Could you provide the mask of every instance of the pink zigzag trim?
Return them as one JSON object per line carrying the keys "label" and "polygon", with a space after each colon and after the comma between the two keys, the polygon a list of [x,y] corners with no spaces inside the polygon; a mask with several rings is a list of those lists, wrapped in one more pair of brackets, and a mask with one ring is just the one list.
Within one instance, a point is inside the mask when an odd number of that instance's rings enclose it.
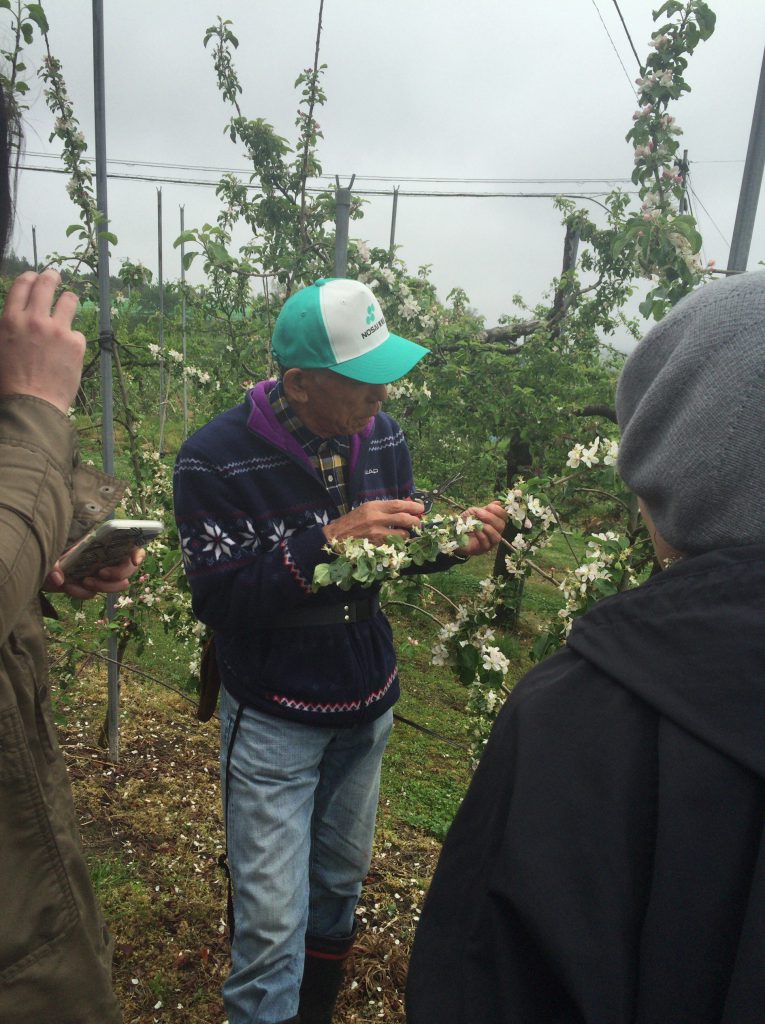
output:
{"label": "pink zigzag trim", "polygon": [[384,685],[378,690],[370,694],[363,702],[359,700],[346,702],[338,702],[326,704],[308,702],[297,700],[276,694],[271,694],[270,698],[281,706],[300,711],[329,713],[358,710],[363,705],[367,707],[381,699],[390,688],[397,675],[397,671],[395,667]]}
{"label": "pink zigzag trim", "polygon": [[283,562],[285,566],[304,592],[309,595],[313,593],[311,586],[304,576],[299,570],[290,553],[285,539],[281,541],[280,546],[282,552]]}

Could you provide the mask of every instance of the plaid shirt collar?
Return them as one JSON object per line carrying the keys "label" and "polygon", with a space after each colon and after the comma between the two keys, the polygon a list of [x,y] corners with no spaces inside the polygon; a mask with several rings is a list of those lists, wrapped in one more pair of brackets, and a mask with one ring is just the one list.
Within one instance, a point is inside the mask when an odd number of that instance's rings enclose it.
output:
{"label": "plaid shirt collar", "polygon": [[282,382],[278,380],[269,393],[268,398],[277,419],[295,438],[309,457],[315,468],[322,478],[327,489],[342,513],[348,512],[347,475],[347,465],[350,452],[350,439],[346,436],[323,438],[316,435],[303,424],[291,408],[283,389]]}
{"label": "plaid shirt collar", "polygon": [[310,457],[315,458],[321,447],[327,445],[343,457],[347,458],[350,451],[350,439],[346,436],[342,436],[330,438],[323,438],[316,435],[305,426],[293,411],[285,395],[281,380],[278,380],[267,396],[279,422],[292,434]]}

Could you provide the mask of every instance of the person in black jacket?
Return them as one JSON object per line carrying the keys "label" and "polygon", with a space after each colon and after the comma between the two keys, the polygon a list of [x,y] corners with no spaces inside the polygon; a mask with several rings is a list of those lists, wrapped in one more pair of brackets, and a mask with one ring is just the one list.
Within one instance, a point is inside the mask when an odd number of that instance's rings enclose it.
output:
{"label": "person in black jacket", "polygon": [[761,1024],[765,1017],[765,317],[765,273],[757,272],[706,285],[680,302],[641,342],[625,364],[616,394],[622,435],[618,468],[638,496],[659,556],[668,567],[639,587],[607,599],[576,621],[565,648],[531,670],[507,701],[445,843],[415,939],[406,994],[409,1024]]}

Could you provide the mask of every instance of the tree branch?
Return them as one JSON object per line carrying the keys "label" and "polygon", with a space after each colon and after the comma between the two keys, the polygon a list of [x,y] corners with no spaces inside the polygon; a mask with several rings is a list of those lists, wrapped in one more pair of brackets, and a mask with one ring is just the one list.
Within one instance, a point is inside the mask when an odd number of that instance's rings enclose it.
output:
{"label": "tree branch", "polygon": [[614,423],[618,423],[615,409],[606,405],[593,404],[586,406],[582,409],[574,412],[574,415],[580,417],[597,416],[601,416],[609,420]]}

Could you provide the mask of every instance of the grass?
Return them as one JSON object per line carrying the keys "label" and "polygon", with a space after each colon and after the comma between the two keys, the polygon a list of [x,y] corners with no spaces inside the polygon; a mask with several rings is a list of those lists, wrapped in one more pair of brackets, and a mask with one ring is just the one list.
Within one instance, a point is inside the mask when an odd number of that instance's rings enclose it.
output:
{"label": "grass", "polygon": [[90,877],[96,892],[100,897],[127,887],[133,889],[140,888],[140,885],[136,886],[136,875],[133,865],[123,860],[119,855],[110,854],[102,858],[94,858],[90,866]]}
{"label": "grass", "polygon": [[[388,609],[398,650],[402,694],[395,713],[440,735],[441,739],[419,731],[404,722],[398,722],[386,752],[382,782],[382,798],[392,818],[442,841],[470,780],[466,707],[467,691],[449,668],[430,665],[430,652],[439,628],[432,620],[418,613],[397,607]],[[529,669],[528,642],[535,634],[537,623],[554,615],[563,604],[560,593],[546,580],[533,578],[527,581],[519,632],[498,635],[498,643],[511,662],[511,681],[516,681]],[[486,555],[426,581],[456,604],[476,596],[479,581],[491,573],[494,555]],[[556,537],[553,545],[544,551],[546,566],[564,567],[575,562],[566,540]],[[447,620],[450,610],[446,602],[434,597],[433,612]],[[584,546],[580,538],[574,538],[578,550]]]}
{"label": "grass", "polygon": [[[430,651],[439,627],[434,622],[418,613],[397,607],[386,609],[393,626],[399,658],[401,698],[395,710],[397,714],[447,738],[448,742],[420,732],[403,722],[397,724],[387,750],[382,776],[382,801],[392,819],[442,841],[470,780],[467,731],[468,721],[465,714],[466,690],[449,669],[430,665]],[[498,635],[498,644],[511,661],[510,680],[513,685],[531,666],[528,651],[541,624],[550,620],[564,604],[562,595],[549,581],[533,573],[526,581],[518,630]],[[469,560],[466,564],[427,580],[456,604],[476,596],[479,581],[492,573],[494,554]],[[574,568],[585,552],[586,536],[556,532],[550,545],[541,551],[537,562],[543,570]],[[448,604],[435,598],[433,612],[448,617]]]}
{"label": "grass", "polygon": [[[417,729],[403,721],[397,721],[384,761],[381,791],[382,800],[391,818],[440,839],[444,837],[466,788],[470,773],[464,708],[467,693],[450,669],[430,665],[431,649],[439,628],[433,620],[413,610],[391,607],[386,610],[391,621],[398,653],[401,697],[395,709],[396,714],[429,730],[443,739]],[[475,563],[488,560],[478,559],[427,581],[456,603],[475,593],[479,580],[486,574],[486,564],[479,571]],[[431,612],[445,622],[451,617],[448,603],[434,596]]]}

